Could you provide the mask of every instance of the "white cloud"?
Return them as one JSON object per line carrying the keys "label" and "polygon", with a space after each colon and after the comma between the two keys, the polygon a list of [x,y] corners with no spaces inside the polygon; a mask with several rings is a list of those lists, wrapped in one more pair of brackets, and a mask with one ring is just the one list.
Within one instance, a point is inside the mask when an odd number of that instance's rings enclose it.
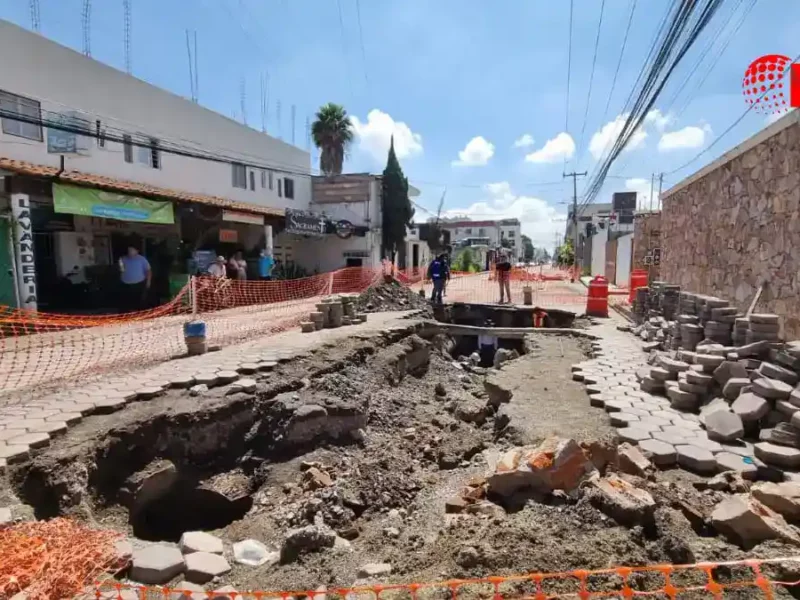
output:
{"label": "white cloud", "polygon": [[680,130],[672,132],[664,133],[659,140],[658,147],[659,151],[664,152],[683,149],[700,148],[705,144],[706,136],[712,133],[710,126],[706,125],[701,127],[695,126],[687,126]]}
{"label": "white cloud", "polygon": [[528,147],[533,146],[535,141],[533,137],[530,134],[526,133],[519,138],[514,142],[513,146],[516,148],[524,148]]}
{"label": "white cloud", "polygon": [[[607,123],[598,131],[593,134],[589,144],[589,150],[595,160],[599,160],[608,151],[612,148],[614,142],[623,130],[629,114],[622,114],[617,116],[614,120]],[[634,132],[625,148],[626,152],[635,149],[643,144],[647,137],[647,133],[641,127]],[[659,111],[651,111],[648,116],[653,113]]]}
{"label": "white cloud", "polygon": [[562,236],[565,229],[565,214],[559,213],[543,199],[529,196],[516,195],[508,182],[499,182],[486,185],[484,189],[487,198],[463,208],[456,208],[445,211],[443,217],[463,217],[479,220],[510,218],[520,219],[522,233],[530,237],[534,246],[547,248],[552,253],[556,233]]}
{"label": "white cloud", "polygon": [[657,210],[661,208],[660,203],[660,199],[658,191],[659,181],[652,182],[652,192],[653,200],[651,203],[651,180],[642,178],[632,178],[625,181],[625,186],[627,190],[637,192],[637,209],[642,210]]}
{"label": "white cloud", "polygon": [[569,159],[575,154],[575,144],[573,139],[567,132],[561,132],[555,138],[548,140],[542,148],[525,156],[525,162],[540,163],[554,163],[565,159]]}
{"label": "white cloud", "polygon": [[368,113],[366,122],[362,122],[354,115],[351,119],[358,141],[359,148],[367,153],[378,163],[385,163],[390,145],[390,141],[393,135],[396,155],[400,159],[414,156],[423,152],[422,138],[420,134],[414,133],[406,123],[396,121],[388,114],[378,109],[373,109]]}
{"label": "white cloud", "polygon": [[651,109],[646,116],[644,122],[646,124],[652,124],[658,131],[662,131],[675,119],[670,115],[665,115],[661,113],[659,109]]}
{"label": "white cloud", "polygon": [[452,162],[453,166],[463,166],[467,167],[474,166],[485,166],[494,154],[495,149],[494,145],[481,136],[476,136],[469,141],[463,150],[458,153],[459,159]]}

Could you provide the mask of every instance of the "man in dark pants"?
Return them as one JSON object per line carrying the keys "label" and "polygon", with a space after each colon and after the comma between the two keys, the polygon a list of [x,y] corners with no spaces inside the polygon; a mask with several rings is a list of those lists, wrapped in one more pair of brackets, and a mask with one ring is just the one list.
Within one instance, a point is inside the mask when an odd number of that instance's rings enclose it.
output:
{"label": "man in dark pants", "polygon": [[429,266],[427,275],[427,279],[433,281],[432,303],[443,304],[443,293],[445,284],[449,276],[449,269],[444,259],[445,255],[441,253],[437,258],[432,261]]}
{"label": "man in dark pants", "polygon": [[135,311],[144,309],[146,296],[151,284],[152,276],[152,271],[148,260],[140,254],[137,248],[129,245],[126,256],[120,258],[119,264],[121,273],[122,294],[121,303],[124,311]]}

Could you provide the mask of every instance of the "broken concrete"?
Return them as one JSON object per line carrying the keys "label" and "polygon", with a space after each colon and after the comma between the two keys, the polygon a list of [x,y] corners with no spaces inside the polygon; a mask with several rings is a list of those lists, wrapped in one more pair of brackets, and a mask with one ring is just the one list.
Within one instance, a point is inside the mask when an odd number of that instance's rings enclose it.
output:
{"label": "broken concrete", "polygon": [[183,554],[187,554],[199,552],[218,554],[222,554],[224,550],[223,543],[221,539],[205,532],[199,531],[185,532],[181,537],[179,544],[179,548]]}
{"label": "broken concrete", "polygon": [[705,416],[704,421],[708,436],[712,440],[719,442],[727,442],[734,441],[740,438],[744,435],[744,429],[741,417],[737,414],[723,410],[714,410]]}
{"label": "broken concrete", "polygon": [[333,548],[337,536],[334,531],[327,526],[315,524],[292,530],[288,532],[283,542],[280,553],[282,562],[290,562],[296,559],[300,555],[305,553],[318,551],[327,548]]}
{"label": "broken concrete", "polygon": [[184,557],[178,548],[162,544],[155,544],[133,552],[130,579],[145,584],[164,584],[171,580],[185,570]]}
{"label": "broken concrete", "polygon": [[230,571],[231,567],[227,560],[221,555],[205,552],[197,552],[188,554],[184,557],[186,568],[185,576],[188,581],[199,584],[203,584]]}
{"label": "broken concrete", "polygon": [[800,520],[800,483],[788,482],[777,483],[765,482],[759,482],[753,486],[751,492],[753,497],[780,514],[786,518],[795,521]]}
{"label": "broken concrete", "polygon": [[618,448],[618,463],[620,470],[626,473],[643,477],[652,471],[653,465],[643,453],[636,447],[624,441]]}
{"label": "broken concrete", "polygon": [[747,392],[740,395],[733,403],[731,407],[732,411],[741,418],[742,422],[752,422],[757,421],[766,416],[770,409],[770,403],[762,397],[751,392]]}
{"label": "broken concrete", "polygon": [[711,516],[712,525],[734,542],[740,544],[743,548],[748,549],[762,541],[773,539],[778,539],[795,544],[800,544],[800,538],[795,530],[790,527],[780,515],[769,508],[759,501],[744,494],[740,494],[724,500],[716,506]]}
{"label": "broken concrete", "polygon": [[610,517],[619,523],[628,526],[641,525],[651,523],[656,504],[652,496],[646,491],[636,487],[618,476],[612,474],[606,477],[596,480],[591,484],[595,492],[591,495],[593,504]]}

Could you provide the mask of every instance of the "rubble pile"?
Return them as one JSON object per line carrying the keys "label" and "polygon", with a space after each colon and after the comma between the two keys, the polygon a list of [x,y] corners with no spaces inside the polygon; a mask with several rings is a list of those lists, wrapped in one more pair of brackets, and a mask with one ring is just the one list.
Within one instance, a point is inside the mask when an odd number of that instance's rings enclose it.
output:
{"label": "rubble pile", "polygon": [[356,297],[354,302],[357,312],[363,313],[405,311],[422,309],[429,311],[431,306],[424,296],[408,287],[402,285],[394,280],[388,283],[385,282],[369,288]]}

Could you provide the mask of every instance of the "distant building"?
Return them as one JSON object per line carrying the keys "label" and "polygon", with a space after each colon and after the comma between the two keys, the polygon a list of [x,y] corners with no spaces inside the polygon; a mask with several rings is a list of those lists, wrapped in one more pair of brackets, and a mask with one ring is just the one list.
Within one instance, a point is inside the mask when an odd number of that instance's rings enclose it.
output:
{"label": "distant building", "polygon": [[455,248],[469,246],[486,248],[488,255],[501,246],[507,248],[514,262],[520,261],[523,254],[521,224],[517,218],[511,219],[473,221],[469,220],[462,220],[442,222],[441,226],[450,232],[451,243]]}

